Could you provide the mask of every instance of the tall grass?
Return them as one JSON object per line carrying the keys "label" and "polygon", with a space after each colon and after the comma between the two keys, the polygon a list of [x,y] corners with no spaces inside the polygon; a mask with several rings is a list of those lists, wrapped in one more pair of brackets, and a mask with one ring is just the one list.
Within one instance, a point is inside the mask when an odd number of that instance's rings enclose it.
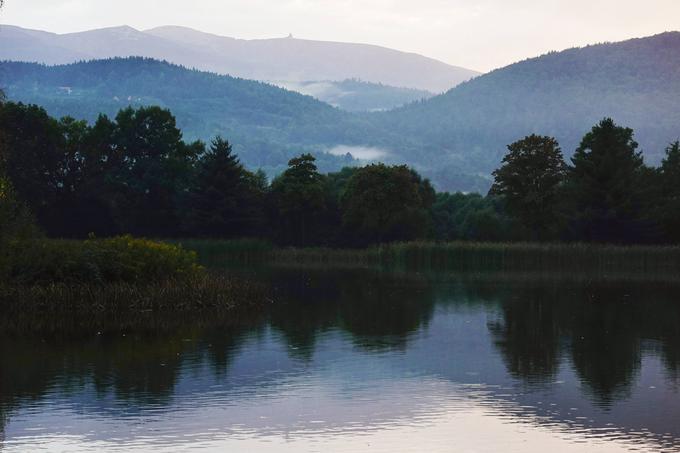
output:
{"label": "tall grass", "polygon": [[245,280],[213,273],[206,273],[188,278],[161,280],[147,283],[133,282],[114,282],[103,284],[81,283],[58,283],[26,285],[0,284],[0,305],[5,315],[15,312],[27,312],[56,313],[71,312],[96,314],[110,312],[182,312],[202,310],[217,311],[228,311],[238,308],[254,308],[262,305],[269,300],[266,289],[261,285]]}
{"label": "tall grass", "polygon": [[680,273],[680,246],[628,246],[585,244],[491,243],[455,242],[448,243],[420,242],[398,243],[376,246],[365,249],[293,248],[276,248],[260,241],[226,241],[194,240],[181,242],[184,247],[197,252],[200,262],[206,265],[268,263],[314,265],[374,266],[401,269],[476,271],[536,271],[593,272],[601,275],[612,272],[647,273]]}
{"label": "tall grass", "polygon": [[183,240],[171,241],[180,245],[183,249],[193,251],[197,253],[200,259],[201,264],[208,267],[217,266],[223,266],[229,264],[235,264],[242,265],[263,263],[269,260],[274,248],[272,244],[264,240],[256,239],[216,240],[192,239],[181,239]]}
{"label": "tall grass", "polygon": [[527,243],[499,244],[487,243],[431,243],[401,243],[375,249],[381,263],[409,267],[433,268],[463,270],[530,271],[554,270],[559,271],[588,271],[600,273],[615,272],[680,272],[680,247],[599,245],[579,243],[575,244],[549,244]]}

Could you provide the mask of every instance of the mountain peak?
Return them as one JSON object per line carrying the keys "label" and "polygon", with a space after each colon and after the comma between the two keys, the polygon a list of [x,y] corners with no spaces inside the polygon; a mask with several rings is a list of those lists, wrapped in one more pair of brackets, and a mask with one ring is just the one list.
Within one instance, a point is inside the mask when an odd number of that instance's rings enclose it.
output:
{"label": "mountain peak", "polygon": [[[92,31],[99,32],[109,33],[122,34],[138,34],[142,32],[128,25],[118,25],[120,26],[115,26],[98,29]],[[89,33],[90,31],[79,32],[82,33]]]}

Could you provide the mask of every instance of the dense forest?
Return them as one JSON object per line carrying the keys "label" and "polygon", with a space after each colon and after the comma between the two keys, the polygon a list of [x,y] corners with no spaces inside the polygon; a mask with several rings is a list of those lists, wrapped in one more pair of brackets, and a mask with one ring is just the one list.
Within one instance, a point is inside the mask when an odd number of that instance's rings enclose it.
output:
{"label": "dense forest", "polygon": [[635,129],[640,148],[649,162],[659,166],[666,145],[680,137],[680,78],[680,33],[666,33],[651,37],[555,52],[511,65],[476,78],[441,95],[387,112],[347,113],[308,97],[261,83],[195,71],[157,61],[136,58],[99,61],[52,67],[21,63],[0,63],[0,85],[6,88],[9,99],[43,105],[52,116],[68,115],[93,121],[101,111],[113,117],[119,109],[129,106],[158,105],[172,110],[187,139],[206,139],[218,135],[228,137],[240,159],[250,168],[263,168],[270,178],[283,172],[289,159],[302,152],[313,153],[322,172],[336,171],[352,163],[346,156],[333,156],[325,152],[339,145],[374,147],[387,151],[384,162],[408,164],[425,176],[440,190],[486,192],[493,182],[491,172],[500,164],[506,144],[531,133],[553,136],[563,145],[567,159],[578,146],[584,131],[605,116]]}
{"label": "dense forest", "polygon": [[64,237],[108,236],[127,233],[152,237],[266,238],[280,245],[360,246],[406,240],[545,241],[559,240],[626,243],[676,242],[680,240],[680,142],[667,146],[660,168],[646,167],[632,131],[606,117],[586,132],[568,164],[556,139],[532,134],[509,145],[501,166],[494,173],[494,184],[488,195],[436,192],[429,181],[406,165],[373,164],[324,174],[318,170],[314,156],[304,153],[289,160],[286,170],[270,182],[264,173],[246,170],[228,141],[218,135],[209,144],[185,141],[171,111],[157,107],[125,108],[112,118],[102,114],[92,123],[67,117],[55,119],[39,106],[4,101],[0,106],[0,164],[2,187],[3,231],[27,231],[31,215],[49,236]]}

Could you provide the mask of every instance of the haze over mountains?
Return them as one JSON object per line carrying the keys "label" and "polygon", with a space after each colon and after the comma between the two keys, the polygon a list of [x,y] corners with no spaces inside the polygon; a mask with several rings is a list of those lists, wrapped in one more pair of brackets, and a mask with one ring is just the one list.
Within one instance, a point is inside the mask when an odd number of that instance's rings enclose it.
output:
{"label": "haze over mountains", "polygon": [[164,60],[189,67],[253,80],[283,82],[334,81],[355,79],[402,88],[410,88],[440,93],[479,74],[475,71],[449,65],[440,61],[419,55],[366,44],[316,41],[292,38],[246,40],[214,35],[183,27],[167,26],[141,31],[126,26],[93,30],[77,33],[57,34],[2,25],[0,31],[3,45],[0,49],[0,60],[15,60],[55,64],[63,64],[86,60],[116,57],[141,56]]}
{"label": "haze over mountains", "polygon": [[[605,116],[612,117],[619,124],[632,127],[649,163],[658,164],[666,144],[680,137],[680,33],[672,32],[645,38],[555,52],[508,66],[462,84],[442,95],[387,112],[350,114],[304,96],[261,83],[193,71],[164,63],[138,59],[104,61],[57,67],[11,63],[0,63],[0,86],[6,87],[9,98],[42,104],[55,115],[66,114],[91,119],[100,111],[111,113],[129,104],[157,104],[171,108],[188,137],[208,139],[217,132],[234,141],[247,164],[277,169],[283,166],[289,155],[305,151],[341,153],[355,149],[366,155],[381,156],[380,160],[411,164],[428,176],[442,190],[487,190],[490,183],[490,173],[499,164],[508,144],[531,133],[554,135],[562,145],[565,155],[570,156],[584,133]],[[333,157],[323,154],[324,168],[336,168],[350,162],[341,156]]]}

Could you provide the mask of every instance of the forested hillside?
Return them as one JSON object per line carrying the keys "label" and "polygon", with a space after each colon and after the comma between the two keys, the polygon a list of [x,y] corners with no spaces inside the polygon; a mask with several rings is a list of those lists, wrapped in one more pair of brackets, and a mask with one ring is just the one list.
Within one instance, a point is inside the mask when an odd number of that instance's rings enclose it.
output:
{"label": "forested hillside", "polygon": [[248,166],[263,167],[273,172],[285,166],[290,158],[303,150],[319,154],[321,168],[339,168],[349,162],[346,157],[320,153],[337,144],[364,144],[362,137],[379,136],[366,121],[310,97],[258,82],[201,72],[154,60],[139,58],[94,61],[51,67],[36,64],[8,62],[0,63],[0,86],[4,87],[9,99],[41,105],[51,114],[58,117],[67,115],[92,121],[101,113],[112,116],[126,106],[154,105],[169,108],[175,113],[187,139],[207,139],[219,134],[230,138],[239,154]]}
{"label": "forested hillside", "polygon": [[499,163],[508,143],[530,133],[546,134],[557,138],[568,157],[572,154],[584,132],[593,123],[604,117],[611,117],[619,123],[633,128],[646,159],[657,165],[668,143],[680,137],[680,33],[675,32],[617,43],[596,45],[552,53],[524,61],[476,78],[451,90],[446,94],[375,117],[383,128],[399,131],[426,144],[418,154],[419,162],[436,162],[438,167],[446,163],[467,172],[480,172],[487,174]]}

